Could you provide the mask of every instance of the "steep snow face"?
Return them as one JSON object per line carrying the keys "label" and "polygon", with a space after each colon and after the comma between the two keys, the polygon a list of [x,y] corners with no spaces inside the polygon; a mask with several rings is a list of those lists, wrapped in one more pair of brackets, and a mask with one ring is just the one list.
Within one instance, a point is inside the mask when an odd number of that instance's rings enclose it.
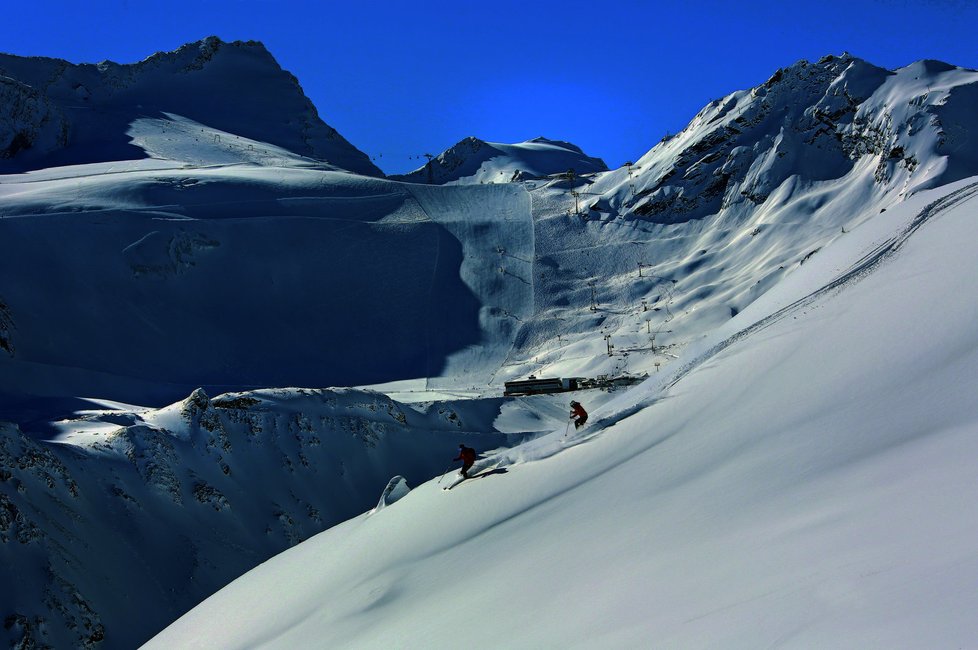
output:
{"label": "steep snow face", "polygon": [[543,177],[572,170],[579,174],[607,171],[605,163],[600,159],[588,156],[574,144],[539,137],[519,144],[488,143],[473,137],[469,137],[432,159],[427,164],[408,174],[390,176],[391,179],[415,183],[442,184],[506,183]]}
{"label": "steep snow face", "polygon": [[[92,403],[72,418],[50,424],[52,441],[40,442],[7,424],[0,424],[0,579],[7,587],[0,594],[0,608],[7,623],[0,635],[11,648],[27,640],[49,647],[133,648],[224,584],[256,564],[330,526],[369,509],[383,492],[382,502],[392,503],[408,489],[449,466],[460,440],[482,452],[520,439],[494,432],[491,425],[499,400],[407,406],[370,391],[278,389],[209,397],[202,389],[174,405],[158,410]],[[395,473],[402,477],[389,491],[383,487]]]}
{"label": "steep snow face", "polygon": [[282,70],[268,51],[258,42],[225,43],[214,36],[170,52],[158,53],[137,64],[100,63],[75,65],[61,60],[0,54],[0,157],[3,171],[16,171],[69,164],[138,159],[158,152],[144,151],[139,142],[131,142],[128,130],[136,120],[172,114],[222,132],[265,143],[346,170],[373,176],[384,176],[365,156],[322,120],[293,75]]}
{"label": "steep snow face", "polygon": [[[977,636],[978,512],[972,499],[978,443],[976,292],[971,288],[978,266],[973,250],[978,184],[973,182],[919,194],[879,219],[867,221],[686,354],[672,369],[594,410],[587,429],[566,435],[563,428],[483,462],[483,476],[444,493],[434,481],[417,487],[394,503],[346,522],[284,553],[237,580],[153,639],[146,647],[392,647],[457,648],[461,634],[467,647],[573,648],[968,647]],[[468,634],[452,621],[485,622],[479,632]]]}
{"label": "steep snow face", "polygon": [[[0,178],[0,199],[5,217],[0,220],[0,274],[10,282],[2,287],[0,390],[45,395],[92,395],[141,404],[164,404],[201,385],[216,392],[262,386],[366,385],[397,380],[451,376],[451,380],[486,385],[507,354],[519,323],[533,311],[529,266],[534,245],[528,193],[518,185],[428,188],[317,170],[263,167],[130,171],[83,166]],[[502,265],[500,249],[512,257]]]}

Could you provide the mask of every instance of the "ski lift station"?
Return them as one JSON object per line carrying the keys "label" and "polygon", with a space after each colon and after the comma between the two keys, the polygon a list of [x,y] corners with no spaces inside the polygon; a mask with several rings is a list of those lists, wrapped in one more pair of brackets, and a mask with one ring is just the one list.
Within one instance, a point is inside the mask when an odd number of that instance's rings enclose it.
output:
{"label": "ski lift station", "polygon": [[624,375],[613,377],[606,375],[599,375],[595,378],[576,377],[572,378],[538,378],[531,374],[528,379],[505,382],[504,387],[504,396],[519,396],[523,395],[557,393],[598,388],[607,390],[639,383],[648,377],[647,372],[640,375]]}
{"label": "ski lift station", "polygon": [[538,378],[531,374],[528,379],[505,382],[504,396],[512,396],[549,393],[554,393],[578,390],[580,378]]}

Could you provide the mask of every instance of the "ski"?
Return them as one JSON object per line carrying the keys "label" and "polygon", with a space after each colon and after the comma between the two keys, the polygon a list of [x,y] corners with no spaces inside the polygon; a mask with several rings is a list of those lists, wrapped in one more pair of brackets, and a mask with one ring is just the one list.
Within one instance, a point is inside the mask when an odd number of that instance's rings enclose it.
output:
{"label": "ski", "polygon": [[467,477],[459,477],[451,484],[442,488],[443,490],[447,491],[452,489],[464,482],[473,480],[496,474],[502,474],[507,472],[505,467],[500,468],[499,466],[495,464],[480,470],[476,473],[471,474]]}

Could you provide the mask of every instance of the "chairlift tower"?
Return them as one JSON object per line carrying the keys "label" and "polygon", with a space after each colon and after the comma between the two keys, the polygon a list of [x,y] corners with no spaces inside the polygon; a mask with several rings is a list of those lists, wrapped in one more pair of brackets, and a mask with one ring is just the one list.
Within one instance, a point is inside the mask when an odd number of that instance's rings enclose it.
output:
{"label": "chairlift tower", "polygon": [[634,197],[635,192],[634,175],[635,169],[635,165],[633,161],[629,161],[624,163],[628,173],[629,179],[629,188],[632,196]]}
{"label": "chairlift tower", "polygon": [[601,195],[589,192],[583,192],[575,190],[571,190],[570,193],[575,199],[575,215],[581,217],[586,217],[586,215],[581,212],[579,200],[581,196],[587,195],[588,196],[599,196]]}
{"label": "chairlift tower", "polygon": [[581,194],[580,192],[572,190],[570,193],[575,199],[575,215],[580,216],[579,198]]}

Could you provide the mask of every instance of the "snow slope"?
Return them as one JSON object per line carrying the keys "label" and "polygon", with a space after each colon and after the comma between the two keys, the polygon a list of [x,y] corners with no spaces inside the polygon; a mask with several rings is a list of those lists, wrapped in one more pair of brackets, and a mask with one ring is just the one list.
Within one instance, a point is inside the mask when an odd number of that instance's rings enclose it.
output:
{"label": "snow slope", "polygon": [[431,480],[380,511],[366,513],[293,548],[231,584],[156,637],[146,648],[449,647],[549,647],[968,647],[976,637],[978,511],[972,498],[978,440],[976,301],[971,282],[978,271],[973,249],[978,182],[923,193],[853,231],[683,356],[678,365],[594,411],[589,428],[562,441],[563,428],[499,456],[497,472],[445,493]]}
{"label": "snow slope", "polygon": [[[0,358],[0,390],[43,395],[89,395],[154,406],[181,398],[200,385],[214,392],[269,386],[321,386],[363,384],[441,376],[450,364],[454,378],[484,385],[490,377],[484,365],[498,366],[515,336],[515,324],[532,310],[532,292],[524,262],[511,264],[507,273],[481,274],[502,246],[521,259],[531,259],[533,242],[528,195],[518,186],[428,188],[300,167],[239,166],[149,169],[121,165],[81,166],[0,177],[0,275],[11,280],[0,291],[11,325],[7,339],[12,352]],[[484,363],[465,361],[474,354]]]}
{"label": "snow slope", "polygon": [[[846,55],[792,65],[751,91],[739,91],[706,107],[683,132],[655,147],[634,166],[597,174],[565,174],[496,187],[425,187],[322,171],[304,155],[171,114],[132,121],[129,136],[154,158],[0,176],[0,212],[9,218],[0,220],[0,265],[10,284],[0,289],[0,336],[9,354],[0,356],[0,386],[9,391],[62,395],[85,394],[156,406],[181,398],[200,385],[214,392],[280,385],[370,385],[401,381],[480,392],[529,374],[570,376],[654,372],[691,341],[722,325],[858,222],[897,204],[913,192],[978,172],[970,99],[978,85],[978,73],[929,61],[890,72]],[[532,150],[539,164],[563,171],[576,147],[541,139],[511,147],[488,162],[509,165]],[[485,161],[485,146],[456,171]],[[333,318],[335,304],[347,305],[345,320]]]}

